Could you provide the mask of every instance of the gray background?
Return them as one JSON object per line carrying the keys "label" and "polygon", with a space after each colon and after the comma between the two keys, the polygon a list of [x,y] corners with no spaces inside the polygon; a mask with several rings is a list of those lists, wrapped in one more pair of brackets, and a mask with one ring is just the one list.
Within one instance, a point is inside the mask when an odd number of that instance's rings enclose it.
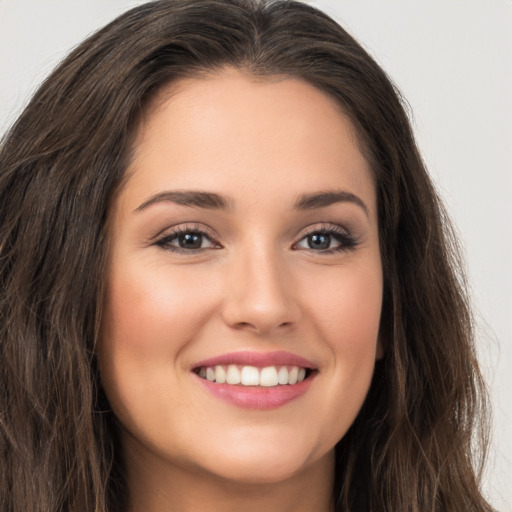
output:
{"label": "gray background", "polygon": [[[494,413],[494,439],[485,480],[485,492],[501,512],[512,512],[512,269],[512,58],[512,2],[508,0],[341,0],[311,0],[310,2],[334,16],[364,45],[395,81],[411,105],[411,117],[423,155],[454,220],[464,243],[477,318],[481,362],[491,390]],[[0,135],[4,132],[16,117],[40,82],[68,51],[86,36],[128,8],[144,2],[133,0],[0,0]]]}

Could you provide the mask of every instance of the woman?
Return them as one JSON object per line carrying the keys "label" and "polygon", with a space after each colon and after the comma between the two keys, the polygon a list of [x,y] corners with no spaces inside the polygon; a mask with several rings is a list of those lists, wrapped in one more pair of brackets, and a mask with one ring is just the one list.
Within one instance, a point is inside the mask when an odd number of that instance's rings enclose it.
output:
{"label": "woman", "polygon": [[419,156],[399,96],[381,69],[341,27],[310,6],[293,2],[175,0],[148,3],[125,14],[80,45],[45,82],[7,136],[0,152],[1,353],[2,510],[46,510],[147,511],[182,510],[491,511],[480,493],[478,455],[485,453],[485,399],[473,346],[471,320],[453,234]]}

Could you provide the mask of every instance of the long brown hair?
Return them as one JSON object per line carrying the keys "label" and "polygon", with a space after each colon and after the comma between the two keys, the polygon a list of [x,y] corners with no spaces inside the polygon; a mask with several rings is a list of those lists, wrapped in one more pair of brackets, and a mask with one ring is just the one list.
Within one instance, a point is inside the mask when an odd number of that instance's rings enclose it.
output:
{"label": "long brown hair", "polygon": [[378,197],[380,239],[385,283],[381,333],[386,356],[377,363],[370,392],[354,424],[337,446],[335,498],[337,511],[392,512],[491,511],[479,491],[479,477],[486,444],[485,391],[475,356],[471,315],[465,291],[466,285],[454,234],[420,158],[398,90],[361,46],[328,16],[305,4],[292,1],[222,0],[160,0],[130,10],[77,47],[40,87],[21,116],[5,137],[0,148],[0,494],[0,509],[6,512],[123,511],[126,493],[114,418],[101,387],[95,350],[101,325],[103,286],[107,269],[109,205],[121,185],[130,156],[130,142],[148,102],[164,86],[180,78],[231,66],[260,77],[291,76],[303,79],[336,99],[354,124],[374,175]]}

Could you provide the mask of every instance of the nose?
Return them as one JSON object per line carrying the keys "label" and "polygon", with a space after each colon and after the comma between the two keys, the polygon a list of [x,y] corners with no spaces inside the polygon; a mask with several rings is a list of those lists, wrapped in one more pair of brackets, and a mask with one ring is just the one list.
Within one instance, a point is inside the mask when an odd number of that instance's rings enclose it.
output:
{"label": "nose", "polygon": [[225,296],[222,313],[224,321],[231,327],[237,329],[245,329],[258,334],[269,334],[276,330],[289,328],[298,322],[302,315],[293,281],[287,268],[285,261],[271,250],[262,251],[248,251],[235,257],[231,263],[226,282]]}

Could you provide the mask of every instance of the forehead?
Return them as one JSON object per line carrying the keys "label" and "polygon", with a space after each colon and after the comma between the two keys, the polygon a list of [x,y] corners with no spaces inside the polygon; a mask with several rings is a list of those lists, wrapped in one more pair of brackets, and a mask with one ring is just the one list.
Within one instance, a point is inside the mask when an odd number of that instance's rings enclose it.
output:
{"label": "forehead", "polygon": [[301,78],[286,75],[264,76],[255,76],[249,71],[227,67],[215,70],[201,72],[192,77],[179,79],[159,89],[144,107],[143,115],[137,129],[133,147],[138,148],[151,134],[151,125],[155,125],[158,119],[165,122],[164,116],[174,115],[176,121],[183,120],[180,116],[188,117],[199,113],[205,121],[210,120],[204,116],[209,113],[214,117],[220,113],[224,118],[230,109],[232,116],[228,119],[235,127],[239,121],[250,121],[249,117],[243,117],[248,113],[248,107],[255,106],[250,114],[254,115],[259,110],[260,114],[259,119],[267,118],[272,125],[272,120],[268,115],[268,109],[272,110],[274,114],[288,117],[293,113],[296,121],[314,111],[313,116],[319,128],[323,120],[327,121],[335,117],[339,120],[341,118],[352,138],[352,142],[365,154],[365,148],[352,122],[340,103],[332,96]]}
{"label": "forehead", "polygon": [[183,79],[162,90],[151,103],[140,125],[134,144],[133,159],[128,171],[129,179],[133,186],[148,193],[156,193],[158,187],[185,188],[205,188],[222,193],[254,192],[267,189],[267,196],[277,186],[281,186],[282,192],[299,195],[309,188],[328,189],[335,187],[351,188],[368,196],[374,194],[373,180],[353,125],[338,103],[319,89],[300,79],[287,77],[258,78],[229,69],[199,77]]}

